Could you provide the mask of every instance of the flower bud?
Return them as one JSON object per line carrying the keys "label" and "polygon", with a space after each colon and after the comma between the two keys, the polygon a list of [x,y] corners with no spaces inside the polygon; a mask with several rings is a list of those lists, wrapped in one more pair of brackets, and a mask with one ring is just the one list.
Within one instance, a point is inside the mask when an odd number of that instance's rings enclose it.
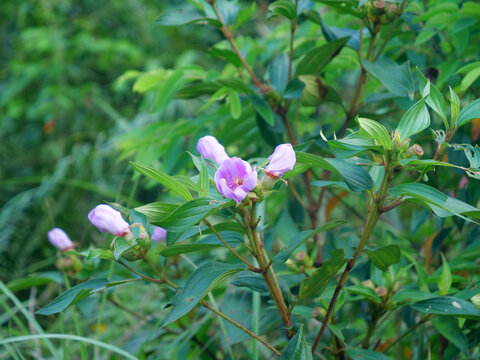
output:
{"label": "flower bud", "polygon": [[72,255],[68,254],[69,255],[62,255],[56,262],[56,267],[61,271],[66,272],[69,276],[73,276],[79,272],[81,271],[83,265],[76,255]]}
{"label": "flower bud", "polygon": [[322,319],[324,318],[326,314],[326,310],[324,308],[318,307],[314,307],[313,311],[312,312],[312,317],[316,318],[320,318]]}
{"label": "flower bud", "polygon": [[151,237],[152,241],[157,242],[158,242],[162,241],[166,239],[167,231],[164,229],[158,226],[155,226]]}
{"label": "flower bud", "polygon": [[230,158],[226,152],[224,146],[220,144],[216,138],[212,136],[208,135],[203,137],[198,140],[197,145],[197,149],[201,156],[203,158],[215,161],[218,164],[222,164],[225,160]]}
{"label": "flower bud", "polygon": [[234,158],[224,160],[218,169],[215,175],[215,181],[218,191],[227,198],[235,200],[239,204],[247,195],[250,191],[256,187],[258,174],[255,169],[252,169],[249,163],[237,157],[232,157]]}
{"label": "flower bud", "polygon": [[380,286],[375,288],[375,292],[378,296],[382,297],[386,295],[387,294],[387,290],[384,286]]}
{"label": "flower bud", "polygon": [[291,144],[281,144],[276,147],[274,152],[269,158],[270,161],[266,169],[266,174],[273,177],[278,177],[283,175],[287,172],[293,169],[296,162],[296,157],[295,152]]}
{"label": "flower bud", "polygon": [[410,138],[404,139],[406,140],[401,141],[400,134],[401,133],[397,130],[391,133],[392,144],[394,149],[404,149],[408,147],[410,143]]}
{"label": "flower bud", "polygon": [[480,294],[475,294],[477,295],[473,296],[470,300],[474,305],[476,308],[480,310]]}
{"label": "flower bud", "polygon": [[130,229],[129,225],[123,218],[120,212],[114,209],[108,205],[102,204],[97,206],[88,214],[88,218],[92,224],[96,226],[101,232],[108,232],[116,236],[124,236],[130,234]]}
{"label": "flower bud", "polygon": [[54,228],[48,232],[48,238],[51,244],[61,251],[64,252],[68,250],[73,249],[74,245],[73,243],[68,236],[62,229],[58,228]]}
{"label": "flower bud", "polygon": [[407,153],[405,153],[407,157],[411,157],[416,156],[420,158],[422,155],[423,157],[424,152],[421,146],[417,144],[413,144],[406,152]]}

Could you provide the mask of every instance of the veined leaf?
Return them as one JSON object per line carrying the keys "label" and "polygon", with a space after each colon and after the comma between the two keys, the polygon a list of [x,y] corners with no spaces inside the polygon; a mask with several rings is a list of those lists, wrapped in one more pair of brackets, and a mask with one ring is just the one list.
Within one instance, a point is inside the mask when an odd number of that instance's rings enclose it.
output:
{"label": "veined leaf", "polygon": [[446,316],[461,317],[476,320],[480,320],[480,311],[470,302],[460,298],[449,296],[445,296],[441,297],[435,297],[420,301],[410,306],[415,310],[427,314],[432,314],[442,316]]}
{"label": "veined leaf", "polygon": [[184,287],[180,291],[174,298],[172,304],[174,308],[165,318],[161,326],[165,326],[175,321],[193,309],[204,296],[220,282],[238,272],[244,270],[244,268],[234,264],[229,264],[214,262],[208,263],[196,269],[187,280]]}
{"label": "veined leaf", "polygon": [[131,166],[138,172],[160,183],[176,193],[186,200],[192,200],[193,198],[192,196],[185,186],[180,182],[171,176],[165,173],[148,166],[147,166],[132,162],[130,162]]}
{"label": "veined leaf", "polygon": [[278,0],[269,5],[269,12],[266,18],[271,18],[275,17],[280,16],[284,17],[289,20],[293,20],[297,17],[295,4],[293,3],[289,0]]}
{"label": "veined leaf", "polygon": [[313,275],[303,280],[300,285],[299,301],[302,301],[306,299],[312,299],[321,295],[329,282],[343,266],[347,261],[343,249],[335,249],[331,254],[331,256],[329,260],[323,263],[321,267],[313,273]]}
{"label": "veined leaf", "polygon": [[332,221],[321,226],[314,230],[308,231],[303,231],[299,233],[290,241],[290,245],[287,249],[276,255],[272,261],[283,262],[287,261],[290,255],[302,244],[308,239],[324,231],[330,230],[336,228],[341,225],[345,223],[345,221]]}
{"label": "veined leaf", "polygon": [[365,118],[357,118],[357,122],[358,122],[361,129],[365,132],[377,143],[383,146],[385,149],[390,150],[392,145],[391,139],[389,134],[387,130],[383,125],[376,121]]}
{"label": "veined leaf", "polygon": [[393,245],[389,245],[373,250],[366,250],[368,256],[374,265],[382,271],[386,271],[390,265],[396,264],[400,261],[400,257],[401,253],[399,245],[391,244]]}
{"label": "veined leaf", "polygon": [[300,324],[297,328],[295,336],[291,338],[284,350],[283,350],[279,360],[312,360],[311,348],[309,344],[305,340],[303,328],[303,324]]}
{"label": "veined leaf", "polygon": [[350,37],[346,37],[340,39],[331,41],[324,45],[314,49],[310,50],[302,59],[296,68],[295,75],[297,77],[301,75],[320,75],[323,69],[340,51],[347,42]]}
{"label": "veined leaf", "polygon": [[430,116],[427,108],[425,104],[427,97],[424,97],[411,107],[402,117],[400,121],[396,131],[400,132],[400,138],[402,141],[418,133],[427,128],[430,124]]}
{"label": "veined leaf", "polygon": [[478,99],[470,103],[461,110],[456,119],[455,123],[455,127],[459,127],[464,125],[466,124],[472,120],[478,118],[480,118],[480,99]]}

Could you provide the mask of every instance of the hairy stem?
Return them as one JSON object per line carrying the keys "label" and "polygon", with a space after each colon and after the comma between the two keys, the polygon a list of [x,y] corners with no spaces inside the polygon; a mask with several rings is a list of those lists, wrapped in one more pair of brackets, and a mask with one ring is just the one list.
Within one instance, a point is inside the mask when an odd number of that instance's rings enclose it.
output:
{"label": "hairy stem", "polygon": [[243,257],[234,249],[227,243],[214,227],[206,220],[204,220],[204,222],[210,229],[222,242],[236,257],[249,267],[249,269],[255,272],[260,273],[262,270],[258,268],[252,264]]}
{"label": "hairy stem", "polygon": [[394,170],[389,168],[387,164],[385,174],[377,194],[372,200],[371,202],[366,224],[361,238],[352,258],[348,261],[345,269],[341,276],[340,280],[338,282],[320,329],[317,335],[314,343],[312,347],[312,354],[314,354],[322,338],[327,326],[339,295],[346,281],[349,274],[354,267],[357,260],[368,240],[381,214],[381,209],[385,201],[387,191],[392,179],[391,172]]}

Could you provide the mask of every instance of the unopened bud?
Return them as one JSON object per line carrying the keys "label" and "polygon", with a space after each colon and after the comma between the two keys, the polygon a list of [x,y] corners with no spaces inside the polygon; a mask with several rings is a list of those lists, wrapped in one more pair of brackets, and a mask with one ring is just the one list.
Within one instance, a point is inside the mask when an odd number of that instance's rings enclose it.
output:
{"label": "unopened bud", "polygon": [[362,286],[369,288],[373,290],[375,290],[375,286],[373,282],[371,282],[373,281],[369,279],[367,280],[366,280],[362,282],[361,283]]}
{"label": "unopened bud", "polygon": [[480,293],[476,295],[471,298],[470,300],[474,305],[476,308],[480,310]]}
{"label": "unopened bud", "polygon": [[316,318],[320,318],[322,319],[324,318],[326,314],[326,310],[323,308],[319,307],[315,307],[312,312],[312,317]]}
{"label": "unopened bud", "polygon": [[72,254],[67,254],[69,255],[63,255],[58,259],[56,263],[56,267],[61,271],[66,273],[71,276],[73,276],[79,272],[82,268],[82,263],[78,258],[77,256]]}
{"label": "unopened bud", "polygon": [[385,296],[387,293],[387,289],[383,286],[378,286],[380,287],[376,287],[375,290],[376,294],[381,297]]}
{"label": "unopened bud", "polygon": [[424,152],[421,146],[417,144],[413,144],[406,152],[407,153],[405,153],[407,157],[411,157],[416,156],[420,158],[422,155],[423,157]]}
{"label": "unopened bud", "polygon": [[410,138],[408,138],[402,141],[400,136],[400,132],[397,130],[395,130],[395,131],[391,133],[391,136],[393,148],[398,150],[405,149],[410,145]]}

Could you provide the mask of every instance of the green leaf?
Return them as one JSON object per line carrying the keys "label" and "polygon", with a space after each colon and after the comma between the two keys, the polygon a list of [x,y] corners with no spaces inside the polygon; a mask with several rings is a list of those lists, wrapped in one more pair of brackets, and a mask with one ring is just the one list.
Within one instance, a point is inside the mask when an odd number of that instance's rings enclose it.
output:
{"label": "green leaf", "polygon": [[206,17],[202,14],[193,10],[176,9],[174,10],[170,10],[163,13],[155,20],[155,24],[163,26],[176,26],[188,24],[190,23],[207,22],[218,27],[221,27],[221,24],[215,19]]}
{"label": "green leaf", "polygon": [[437,285],[439,289],[439,295],[442,296],[447,295],[451,287],[452,283],[452,274],[449,266],[443,254],[444,253],[441,253],[442,261],[442,273],[438,281]]}
{"label": "green leaf", "polygon": [[238,79],[234,78],[227,78],[223,79],[219,79],[216,81],[222,85],[222,86],[227,87],[238,92],[243,94],[244,93],[249,94],[253,93],[252,89],[247,86],[244,82]]}
{"label": "green leaf", "polygon": [[187,280],[184,287],[180,291],[173,299],[173,304],[174,308],[165,318],[161,326],[165,326],[175,321],[193,309],[202,298],[220,282],[240,271],[244,270],[244,267],[239,267],[238,265],[213,262],[201,266],[192,273]]}
{"label": "green leaf", "polygon": [[294,176],[304,172],[308,170],[311,166],[311,164],[300,163],[296,163],[293,169],[287,172],[283,175],[283,178],[286,180]]}
{"label": "green leaf", "polygon": [[212,198],[204,197],[199,197],[183,204],[173,211],[170,216],[153,224],[160,226],[169,231],[178,232],[182,232],[192,227],[206,217],[212,214],[222,207],[232,205],[230,201],[226,202],[222,202]]}
{"label": "green leaf", "polygon": [[365,169],[342,160],[331,158],[323,158],[312,154],[301,152],[296,152],[296,157],[297,163],[308,163],[315,167],[318,167],[340,174],[347,185],[352,191],[359,192],[363,190],[369,190],[373,188],[373,181],[369,173]]}
{"label": "green leaf", "polygon": [[[430,83],[430,96],[427,97],[426,102],[442,119],[447,125],[446,120],[446,105],[445,100],[443,96],[440,91],[434,84]],[[421,84],[424,89],[429,82],[417,66],[417,74]]]}
{"label": "green leaf", "polygon": [[150,167],[136,163],[130,162],[131,166],[138,172],[160,183],[176,193],[186,200],[192,200],[193,198],[192,196],[185,186],[180,182],[171,176],[165,173]]}
{"label": "green leaf", "polygon": [[388,245],[377,249],[371,250],[365,250],[368,256],[374,265],[382,271],[386,271],[390,265],[396,264],[400,261],[400,257],[401,253],[399,245],[391,244],[393,245]]}
{"label": "green leaf", "polygon": [[465,92],[473,83],[478,78],[480,77],[480,66],[476,68],[467,73],[462,80],[460,88],[461,88],[461,92]]}
{"label": "green leaf", "polygon": [[289,20],[295,20],[297,16],[296,11],[296,6],[289,0],[278,0],[269,5],[268,12],[267,19],[275,17],[280,16],[284,17]]}
{"label": "green leaf", "polygon": [[394,61],[388,58],[379,58],[376,62],[372,63],[364,59],[361,60],[362,65],[369,74],[376,78],[392,93],[401,97],[408,97],[413,98],[415,87],[413,79],[407,62],[399,65]]}
{"label": "green leaf", "polygon": [[272,61],[269,67],[269,82],[272,88],[279,93],[283,93],[283,92],[287,86],[288,81],[288,77],[289,57],[285,53],[281,53],[275,57]]}
{"label": "green leaf", "polygon": [[371,190],[373,187],[373,181],[368,171],[361,167],[347,162],[343,160],[331,158],[327,158],[329,159],[325,159],[329,164],[333,166],[338,173],[342,176],[345,182],[349,187],[352,191],[359,192],[366,190]]}
{"label": "green leaf", "polygon": [[336,11],[342,14],[349,14],[354,16],[360,18],[362,17],[362,13],[361,13],[356,9],[359,5],[359,4],[358,0],[314,0],[317,2],[325,4],[332,8],[336,9]]}
{"label": "green leaf", "polygon": [[462,109],[458,115],[455,122],[455,127],[459,127],[464,125],[473,120],[473,119],[480,118],[480,99],[477,99],[466,106],[462,108]]}
{"label": "green leaf", "polygon": [[181,71],[175,71],[169,76],[167,80],[163,81],[161,86],[157,91],[157,97],[151,109],[152,112],[161,111],[165,110],[170,103],[175,94],[182,88],[185,82],[184,73]]}
{"label": "green leaf", "polygon": [[180,206],[179,204],[176,204],[164,202],[154,202],[138,207],[136,207],[135,210],[147,216],[148,222],[153,223],[158,222],[168,217],[174,210]]}
{"label": "green leaf", "polygon": [[411,107],[402,117],[396,130],[400,133],[400,138],[402,141],[418,133],[427,128],[430,124],[430,116],[427,108],[425,104],[426,100],[426,97],[424,97]]}
{"label": "green leaf", "polygon": [[450,97],[451,107],[451,125],[456,124],[456,122],[458,115],[460,111],[460,100],[458,96],[453,89],[449,86]]}
{"label": "green leaf", "polygon": [[242,67],[242,63],[240,59],[237,54],[233,51],[228,49],[224,49],[212,47],[214,48],[210,49],[209,54],[216,57],[223,58],[225,59],[236,67]]}
{"label": "green leaf", "polygon": [[302,59],[299,63],[297,67],[295,73],[296,78],[301,75],[319,75],[327,64],[336,56],[345,45],[349,39],[349,37],[345,37],[340,39],[331,41],[324,45],[314,49],[310,50]]}
{"label": "green leaf", "polygon": [[301,98],[306,84],[297,78],[295,78],[289,83],[288,84],[283,94],[283,98],[288,99],[296,99]]}
{"label": "green leaf", "polygon": [[359,295],[366,299],[376,303],[380,304],[382,301],[379,295],[372,289],[368,287],[361,285],[352,285],[354,286],[349,286],[344,289],[348,292],[355,295]]}
{"label": "green leaf", "polygon": [[211,95],[218,91],[222,86],[221,84],[215,81],[203,81],[199,82],[190,83],[182,87],[181,89],[176,92],[175,97],[182,99],[190,99],[198,97],[204,95]]}
{"label": "green leaf", "polygon": [[393,301],[400,303],[416,302],[428,299],[436,296],[432,294],[431,293],[419,290],[401,290],[393,295],[392,298]]}
{"label": "green leaf", "polygon": [[221,244],[209,244],[193,243],[191,244],[177,244],[168,246],[159,252],[160,255],[167,257],[199,251],[206,250],[210,250],[217,247],[221,246]]}
{"label": "green leaf", "polygon": [[439,317],[435,317],[430,320],[434,326],[442,336],[443,336],[456,346],[459,350],[463,351],[467,349],[468,345],[468,339],[459,327],[457,319],[447,319]]}
{"label": "green leaf", "polygon": [[376,121],[365,118],[361,118],[357,117],[357,121],[361,129],[365,132],[377,143],[383,146],[385,149],[390,150],[392,145],[391,139],[389,134],[387,130],[383,125]]}
{"label": "green leaf", "polygon": [[256,111],[265,121],[265,122],[271,126],[274,126],[275,122],[274,114],[273,111],[269,105],[262,99],[259,96],[255,95],[250,95],[249,98],[251,101]]}
{"label": "green leaf", "polygon": [[286,262],[291,254],[302,244],[308,239],[324,231],[330,230],[336,228],[345,223],[345,221],[333,221],[325,224],[321,226],[314,230],[310,230],[299,232],[301,233],[296,234],[294,238],[289,241],[290,245],[287,249],[276,255],[273,259],[273,261],[280,262]]}
{"label": "green leaf", "polygon": [[89,280],[73,287],[57,297],[43,308],[35,312],[40,315],[49,315],[57,313],[65,310],[68,306],[72,305],[94,293],[101,290],[105,288],[108,281],[106,278],[97,278],[95,279]]}
{"label": "green leaf", "polygon": [[41,274],[33,275],[28,276],[23,278],[19,278],[11,281],[6,286],[13,292],[21,290],[28,289],[32,287],[44,285],[53,282],[61,282],[63,278],[59,272],[55,272],[45,272]]}
{"label": "green leaf", "polygon": [[230,112],[233,118],[237,119],[241,116],[242,112],[242,108],[240,98],[238,94],[238,93],[233,90],[231,90],[228,99],[230,107]]}
{"label": "green leaf", "polygon": [[199,174],[197,182],[198,192],[200,196],[204,197],[208,196],[209,191],[210,179],[206,164],[204,160],[202,159],[201,165],[201,169]]}
{"label": "green leaf", "polygon": [[407,196],[420,201],[425,204],[439,217],[445,217],[453,215],[459,216],[465,219],[467,219],[460,215],[467,215],[476,217],[480,217],[480,210],[468,204],[456,199],[450,197],[428,185],[416,183],[406,183],[390,188],[389,193],[393,196]]}
{"label": "green leaf", "polygon": [[295,336],[290,339],[287,345],[283,350],[279,359],[280,360],[312,360],[311,348],[309,344],[305,340],[303,328],[303,324],[301,324],[297,327]]}
{"label": "green leaf", "polygon": [[113,253],[115,260],[119,260],[122,256],[122,254],[123,254],[134,247],[135,247],[136,244],[131,244],[126,241],[123,237],[118,237],[120,238],[115,239]]}
{"label": "green leaf", "polygon": [[352,348],[347,348],[347,353],[350,358],[356,360],[390,360],[390,357],[382,353],[371,350],[366,349]]}
{"label": "green leaf", "polygon": [[435,297],[418,302],[410,306],[415,310],[427,314],[432,314],[442,316],[447,316],[466,318],[476,320],[480,320],[480,312],[471,302],[457,297],[445,296],[441,297]]}
{"label": "green leaf", "polygon": [[324,262],[320,268],[313,273],[313,275],[303,280],[300,285],[299,301],[302,301],[306,299],[312,299],[321,295],[329,282],[343,266],[347,261],[343,249],[336,249],[332,251],[330,259]]}
{"label": "green leaf", "polygon": [[261,293],[268,293],[268,288],[262,275],[256,274],[247,273],[245,274],[240,274],[231,284],[238,287],[246,287],[254,291]]}

